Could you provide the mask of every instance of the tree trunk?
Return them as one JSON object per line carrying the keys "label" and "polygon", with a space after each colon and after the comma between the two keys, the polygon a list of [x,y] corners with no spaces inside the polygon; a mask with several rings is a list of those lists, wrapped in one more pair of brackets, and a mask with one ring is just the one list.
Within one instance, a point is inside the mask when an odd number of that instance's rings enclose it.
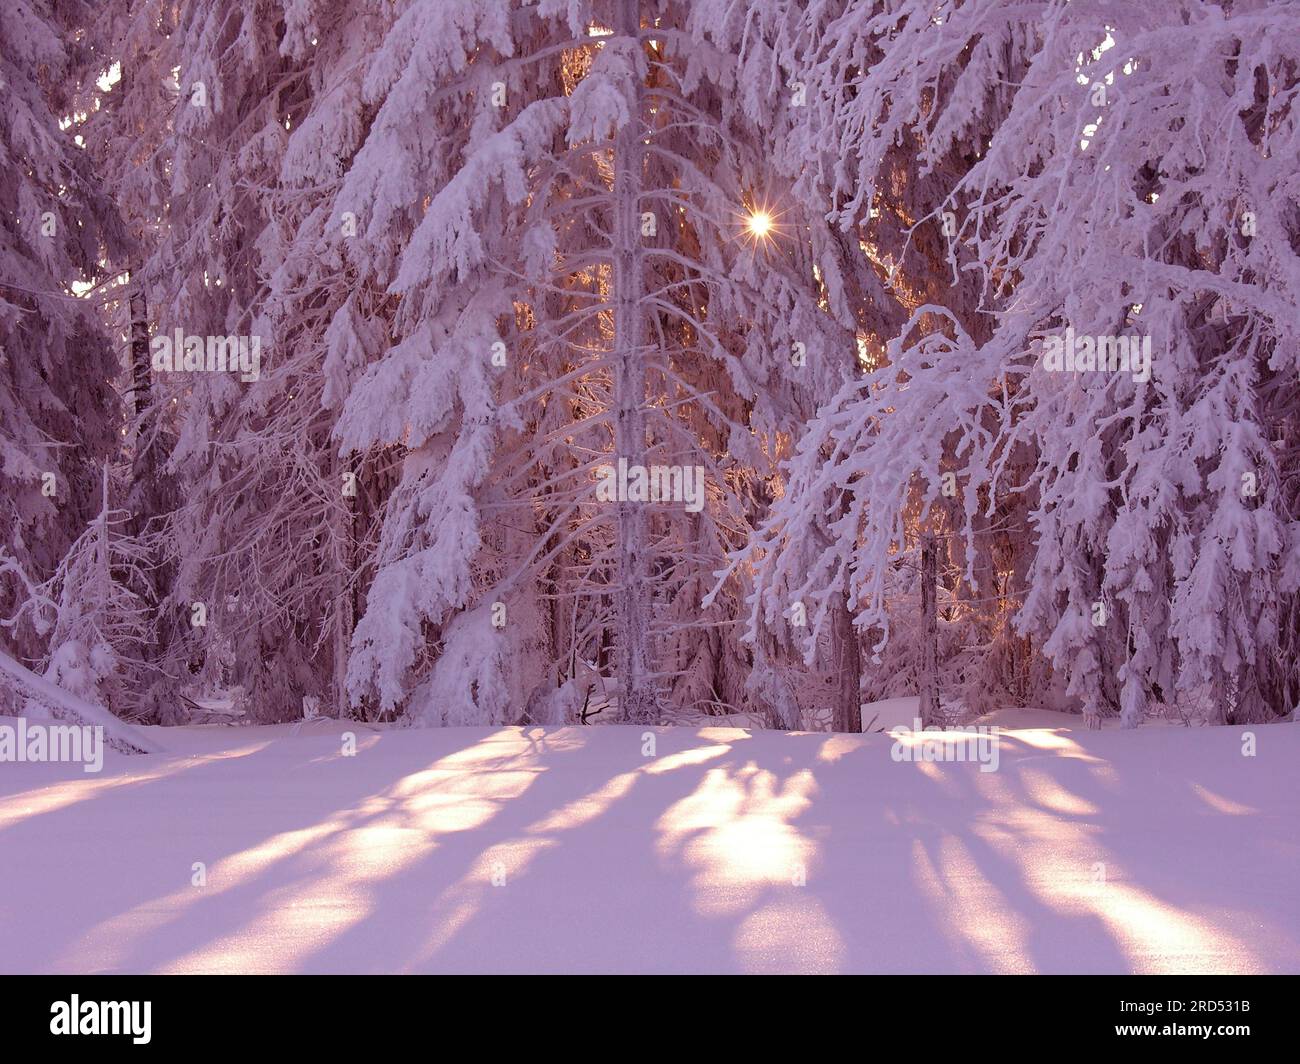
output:
{"label": "tree trunk", "polygon": [[149,514],[158,512],[149,508],[158,493],[154,489],[159,464],[158,441],[152,425],[147,420],[152,397],[147,302],[139,263],[132,263],[130,270],[128,305],[129,312],[131,392],[136,432],[132,465],[132,486],[130,507],[132,511],[132,532],[137,535],[142,533]]}
{"label": "tree trunk", "polygon": [[[353,507],[359,502],[357,497],[343,494],[341,504],[334,514],[335,534],[340,545],[338,553],[332,561],[331,588],[334,604],[332,642],[332,697],[334,716],[338,719],[346,719],[349,715],[349,703],[346,684],[347,669],[350,652],[350,642],[355,621],[350,577],[355,561],[355,513]],[[334,489],[342,493],[345,473],[349,472],[348,463],[335,452],[332,464]]]}
{"label": "tree trunk", "polygon": [[834,621],[833,634],[835,653],[837,687],[832,726],[832,731],[857,733],[862,731],[860,697],[861,660],[857,632],[853,624],[846,594],[842,593],[834,609]]}
{"label": "tree trunk", "polygon": [[[644,148],[640,131],[640,86],[634,76],[629,103],[632,119],[616,134],[614,188],[615,206],[613,292],[615,307],[615,351],[616,457],[625,458],[629,466],[647,466],[645,403],[647,387],[646,357],[642,324],[643,274],[640,227],[640,205]],[[650,643],[651,597],[647,503],[619,500],[617,517],[616,666],[621,693],[621,717],[628,722],[653,722],[659,717]],[[637,40],[640,20],[638,0],[616,0],[614,33]]]}
{"label": "tree trunk", "polygon": [[937,644],[938,640],[937,617],[937,551],[936,538],[932,532],[924,532],[921,538],[921,592],[923,656],[920,680],[920,718],[923,726],[938,723],[938,710]]}
{"label": "tree trunk", "polygon": [[[134,433],[131,471],[126,506],[131,515],[127,527],[132,536],[142,540],[150,530],[150,521],[173,512],[176,501],[172,483],[165,469],[167,454],[160,421],[162,413],[154,404],[149,336],[148,306],[141,263],[132,261],[129,272],[128,303],[130,343],[130,372]],[[147,691],[140,692],[147,719],[155,717],[160,724],[177,724],[185,719],[178,696],[177,673],[181,670],[173,659],[173,649],[186,643],[174,610],[167,609],[175,571],[157,542],[147,542],[150,563],[147,574],[154,615],[150,642],[142,650],[142,658],[157,671]]]}

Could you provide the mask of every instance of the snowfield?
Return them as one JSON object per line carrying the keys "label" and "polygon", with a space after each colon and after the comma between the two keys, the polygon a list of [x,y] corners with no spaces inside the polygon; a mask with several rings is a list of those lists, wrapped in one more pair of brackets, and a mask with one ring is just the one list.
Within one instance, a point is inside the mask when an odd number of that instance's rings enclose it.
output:
{"label": "snowfield", "polygon": [[[1257,756],[1243,756],[1243,728],[1072,730],[1078,718],[1021,709],[983,719],[1004,726],[996,773],[971,763],[895,762],[890,735],[793,734],[725,728],[653,728],[655,752],[647,757],[643,730],[630,727],[379,729],[324,720],[300,726],[144,729],[170,752],[131,756],[108,751],[102,775],[86,775],[80,765],[0,764],[0,971],[20,972],[1300,972],[1300,832],[1294,812],[1300,729],[1289,723],[1255,728]],[[356,754],[345,757],[341,735],[352,728]]]}

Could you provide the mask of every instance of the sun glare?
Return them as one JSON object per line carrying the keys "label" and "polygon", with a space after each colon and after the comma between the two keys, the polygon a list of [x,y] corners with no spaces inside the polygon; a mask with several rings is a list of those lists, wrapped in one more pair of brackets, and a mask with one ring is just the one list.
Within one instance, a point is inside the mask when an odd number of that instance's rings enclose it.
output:
{"label": "sun glare", "polygon": [[765,239],[770,236],[774,227],[774,221],[771,214],[763,209],[750,213],[746,223],[749,233],[757,239]]}

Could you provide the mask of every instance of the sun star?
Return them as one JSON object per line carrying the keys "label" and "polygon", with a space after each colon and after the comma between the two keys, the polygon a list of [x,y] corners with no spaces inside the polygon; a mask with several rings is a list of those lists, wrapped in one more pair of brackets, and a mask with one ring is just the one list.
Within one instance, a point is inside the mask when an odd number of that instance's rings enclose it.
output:
{"label": "sun star", "polygon": [[747,223],[747,228],[752,235],[759,239],[764,239],[770,234],[773,228],[773,217],[766,211],[760,210],[750,214]]}

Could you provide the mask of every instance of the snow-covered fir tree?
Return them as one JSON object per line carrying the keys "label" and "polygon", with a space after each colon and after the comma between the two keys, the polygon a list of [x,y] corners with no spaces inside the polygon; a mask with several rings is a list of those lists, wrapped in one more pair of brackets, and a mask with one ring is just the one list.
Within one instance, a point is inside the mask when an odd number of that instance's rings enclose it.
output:
{"label": "snow-covered fir tree", "polygon": [[[0,543],[33,580],[47,579],[98,508],[100,462],[114,451],[120,406],[113,385],[118,366],[89,292],[100,280],[105,249],[117,250],[124,234],[76,139],[74,78],[86,54],[81,39],[94,13],[89,3],[23,4],[6,9],[0,27],[0,153],[5,161],[0,170]],[[21,605],[27,591],[12,576],[0,578],[0,614],[12,614]],[[0,636],[17,655],[32,661],[44,652],[39,639],[10,630]]]}
{"label": "snow-covered fir tree", "polygon": [[[738,706],[745,702],[746,653],[723,627],[736,608],[699,608],[711,572],[761,509],[780,431],[793,432],[801,409],[795,395],[838,380],[853,361],[853,335],[819,304],[813,251],[797,211],[776,219],[776,231],[759,239],[752,223],[777,193],[761,130],[734,100],[736,69],[695,27],[681,5],[465,5],[411,6],[372,57],[359,92],[377,111],[334,201],[328,235],[356,275],[355,287],[387,293],[393,306],[388,343],[347,390],[335,435],[352,456],[400,447],[401,479],[386,500],[373,580],[354,638],[349,683],[353,695],[447,722],[512,720],[538,686],[556,687],[581,659],[614,676],[624,719],[655,718],[661,703]],[[702,468],[707,487],[697,512],[602,499],[602,472],[622,460],[630,467]],[[337,372],[360,365],[376,339],[356,336],[357,309],[348,301],[331,321]]]}
{"label": "snow-covered fir tree", "polygon": [[[978,597],[996,594],[1000,574],[1014,578],[1015,624],[1090,717],[1119,712],[1128,725],[1159,705],[1222,719],[1258,720],[1289,712],[1300,695],[1293,655],[1297,583],[1296,402],[1297,199],[1293,180],[1295,61],[1294,9],[1195,2],[1127,8],[1087,1],[1032,11],[988,0],[935,13],[931,4],[844,4],[860,28],[851,46],[833,32],[805,37],[810,64],[821,62],[814,135],[831,160],[850,130],[859,136],[849,161],[832,163],[826,183],[844,212],[889,189],[889,152],[901,141],[917,145],[917,169],[940,183],[925,212],[908,212],[905,236],[948,234],[950,276],[977,279],[978,304],[932,289],[917,293],[908,322],[889,338],[878,367],[843,390],[813,423],[790,467],[790,487],[763,535],[762,604],[791,584],[827,586],[849,573],[863,630],[896,628],[886,602],[896,552],[911,547],[914,521],[939,521],[965,541],[960,577]],[[836,540],[805,568],[804,540],[811,517],[842,501],[852,499]],[[1095,370],[1098,344],[1114,355],[1120,338],[1134,345],[1133,365]],[[1006,553],[1000,565],[983,563],[995,544]],[[1045,694],[1048,673],[1038,668],[1035,698]],[[1073,366],[1073,347],[1095,358]],[[1051,361],[1069,344],[1072,362]]]}

